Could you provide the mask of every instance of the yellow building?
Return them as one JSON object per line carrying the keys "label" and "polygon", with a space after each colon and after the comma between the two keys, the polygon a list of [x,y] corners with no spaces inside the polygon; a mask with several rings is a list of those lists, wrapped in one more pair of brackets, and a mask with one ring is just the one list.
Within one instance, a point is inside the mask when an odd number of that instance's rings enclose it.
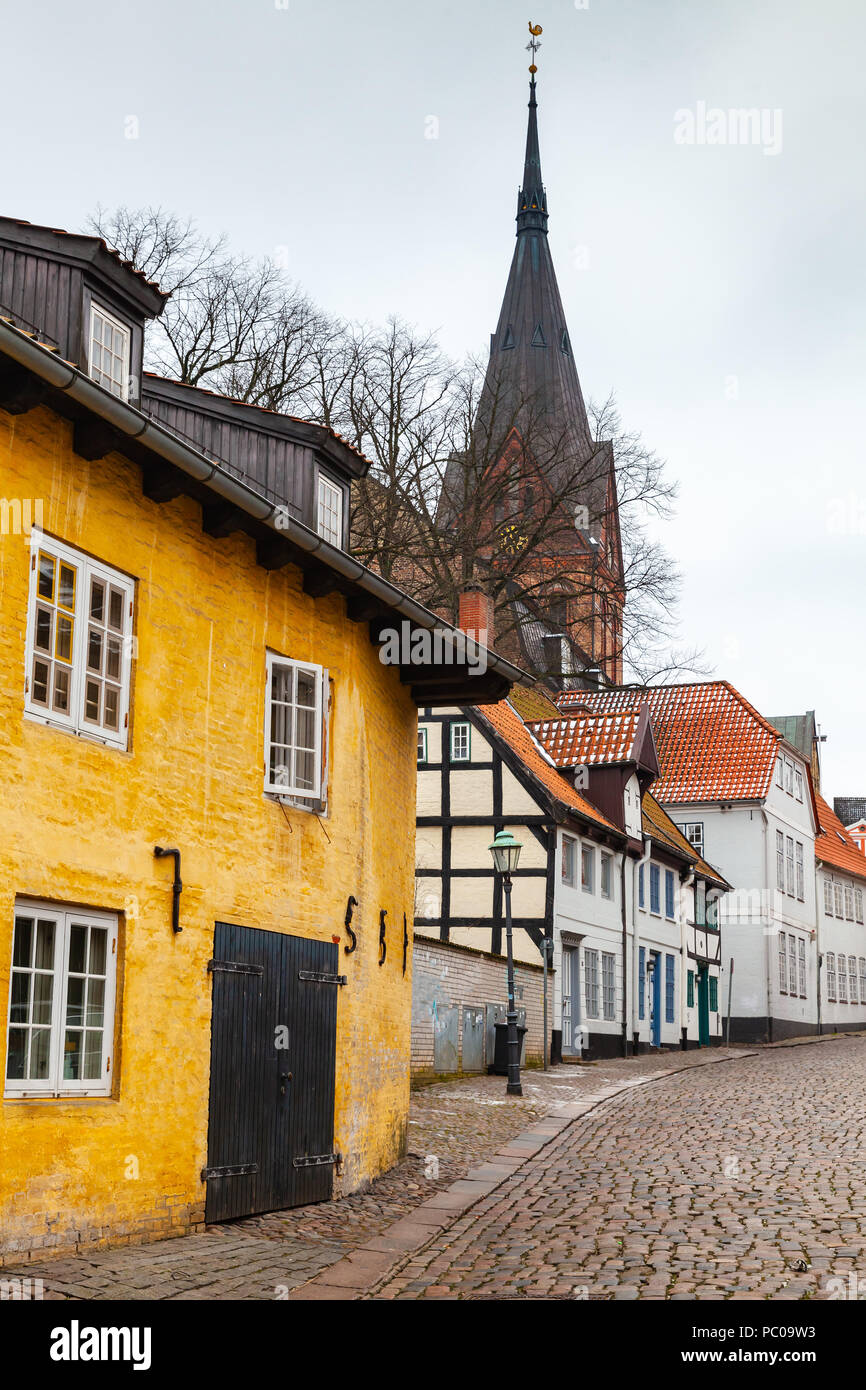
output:
{"label": "yellow building", "polygon": [[434,616],[353,560],[345,548],[349,487],[367,462],[329,431],[141,374],[142,332],[164,298],[99,241],[0,219],[0,724],[2,739],[0,934],[0,1041],[6,1064],[0,1115],[0,1263],[23,1255],[183,1233],[201,1223],[350,1192],[392,1165],[404,1151],[409,1081],[417,707],[498,699],[520,673],[494,655],[473,665],[452,629],[425,660],[423,643],[413,643],[413,664],[387,664],[382,658],[392,634],[444,628]]}

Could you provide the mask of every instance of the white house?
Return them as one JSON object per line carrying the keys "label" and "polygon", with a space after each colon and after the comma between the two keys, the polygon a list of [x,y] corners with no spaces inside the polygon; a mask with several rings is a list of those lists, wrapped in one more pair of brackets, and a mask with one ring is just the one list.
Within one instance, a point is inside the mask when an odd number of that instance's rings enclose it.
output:
{"label": "white house", "polygon": [[728,971],[733,961],[731,1040],[762,1041],[815,1032],[819,1023],[815,848],[818,819],[808,759],[757,712],[727,681],[712,681],[687,685],[592,692],[563,692],[556,701],[562,713],[633,713],[645,704],[651,712],[661,772],[652,792],[697,851],[710,858],[734,889],[722,902],[723,968]]}
{"label": "white house", "polygon": [[849,832],[825,800],[819,794],[816,798],[821,832],[817,837],[815,849],[818,879],[817,912],[817,941],[820,968],[819,1015],[820,1032],[840,1032],[866,1028],[866,925],[864,921],[864,896],[866,892],[866,859]]}

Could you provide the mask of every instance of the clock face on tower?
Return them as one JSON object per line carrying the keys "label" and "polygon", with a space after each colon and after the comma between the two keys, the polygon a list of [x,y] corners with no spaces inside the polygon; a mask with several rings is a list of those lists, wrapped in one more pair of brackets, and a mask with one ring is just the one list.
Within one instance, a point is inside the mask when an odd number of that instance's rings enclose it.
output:
{"label": "clock face on tower", "polygon": [[503,526],[499,532],[499,548],[509,555],[517,555],[525,549],[528,543],[528,536],[520,531],[519,527],[514,522]]}

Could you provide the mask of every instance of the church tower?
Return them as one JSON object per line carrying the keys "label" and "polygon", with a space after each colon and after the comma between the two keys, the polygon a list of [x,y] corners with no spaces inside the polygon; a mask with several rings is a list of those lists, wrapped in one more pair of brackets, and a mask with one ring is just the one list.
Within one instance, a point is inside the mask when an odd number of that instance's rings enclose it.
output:
{"label": "church tower", "polygon": [[[557,633],[570,640],[560,645],[567,654],[558,674],[597,671],[608,684],[622,683],[622,614],[625,599],[614,458],[611,444],[594,440],[581,389],[548,240],[548,202],[541,171],[535,56],[541,27],[532,25],[528,126],[522,183],[518,195],[515,248],[490,355],[478,424],[495,409],[514,422],[506,441],[496,446],[496,465],[517,478],[513,505],[494,520],[517,545],[530,526],[541,488],[545,490],[550,514],[541,544],[535,546],[538,582],[529,586],[532,618],[541,622],[555,648]],[[526,486],[528,456],[536,463],[540,482]]]}

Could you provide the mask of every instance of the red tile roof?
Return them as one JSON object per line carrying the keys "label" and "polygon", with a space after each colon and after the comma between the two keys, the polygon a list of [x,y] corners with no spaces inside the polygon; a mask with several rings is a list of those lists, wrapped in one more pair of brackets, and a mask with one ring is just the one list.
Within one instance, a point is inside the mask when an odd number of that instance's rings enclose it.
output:
{"label": "red tile roof", "polygon": [[558,767],[629,761],[632,756],[640,718],[639,708],[622,712],[595,714],[577,713],[573,717],[529,722],[531,730]]}
{"label": "red tile roof", "polygon": [[649,705],[661,774],[653,786],[654,798],[667,804],[711,800],[732,801],[764,798],[770,788],[780,737],[778,731],[726,680],[681,685],[597,691],[566,691],[556,698],[562,713],[621,714],[637,712],[643,703]]}
{"label": "red tile roof", "polygon": [[820,829],[815,842],[815,854],[818,861],[866,880],[866,858],[831,807],[817,792],[815,798],[818,813]]}
{"label": "red tile roof", "polygon": [[475,710],[482,721],[486,720],[505,741],[532,775],[553,798],[583,817],[623,839],[623,833],[574,788],[571,784],[556,768],[508,701],[501,702]]}

